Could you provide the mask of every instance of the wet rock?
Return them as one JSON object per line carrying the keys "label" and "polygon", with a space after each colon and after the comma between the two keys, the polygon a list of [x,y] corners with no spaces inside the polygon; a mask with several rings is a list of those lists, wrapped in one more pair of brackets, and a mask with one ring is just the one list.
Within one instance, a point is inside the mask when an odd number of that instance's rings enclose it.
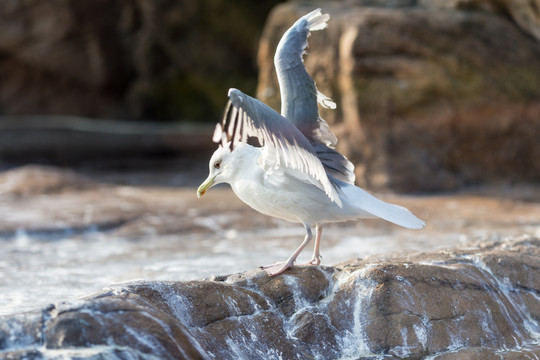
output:
{"label": "wet rock", "polygon": [[78,349],[88,349],[104,347],[99,353],[103,356],[115,356],[119,357],[128,355],[135,356],[154,356],[165,359],[201,359],[205,358],[204,353],[182,324],[176,321],[168,315],[148,305],[143,298],[131,295],[123,297],[112,297],[97,299],[87,303],[63,306],[51,310],[45,323],[44,336],[44,341],[49,349],[71,349],[72,353],[76,355]]}
{"label": "wet rock", "polygon": [[422,359],[428,356],[440,360],[471,358],[516,358],[540,355],[537,339],[540,334],[540,239],[528,235],[497,242],[469,244],[465,247],[431,253],[398,255],[356,260],[334,267],[295,267],[281,276],[270,278],[261,270],[204,280],[185,282],[137,282],[114,286],[100,293],[75,302],[54,305],[37,312],[6,316],[0,319],[0,352],[9,358],[18,359],[56,354],[75,357],[94,356],[157,356],[161,358],[295,358]]}
{"label": "wet rock", "polygon": [[[220,232],[227,227],[242,230],[268,225],[273,220],[265,215],[254,218],[245,215],[251,210],[231,193],[214,192],[212,201],[202,204],[197,197],[195,188],[173,187],[171,179],[186,177],[183,182],[198,184],[207,174],[207,159],[200,161],[190,159],[161,174],[164,168],[156,169],[162,164],[153,162],[151,169],[131,168],[124,163],[125,168],[110,171],[88,170],[81,172],[48,166],[28,165],[0,172],[0,229],[0,238],[9,239],[28,236],[39,239],[61,239],[72,236],[102,232],[115,237],[134,238],[172,234],[183,236],[187,234],[208,234],[214,231]],[[224,210],[228,212],[228,216],[218,220],[203,221]],[[132,181],[142,186],[122,186]],[[170,186],[157,186],[162,181]]]}
{"label": "wet rock", "polygon": [[[341,141],[338,146],[356,165],[357,182],[372,188],[390,188],[400,191],[420,191],[457,188],[464,185],[502,181],[539,181],[540,175],[538,138],[540,131],[540,22],[534,2],[485,0],[433,1],[383,1],[325,3],[324,10],[331,14],[328,29],[311,35],[305,63],[322,92],[333,98],[338,106],[337,110],[322,112]],[[278,110],[279,106],[279,92],[273,62],[273,54],[281,35],[295,19],[321,4],[289,1],[275,8],[269,17],[260,44],[258,59],[260,66],[257,96]]]}

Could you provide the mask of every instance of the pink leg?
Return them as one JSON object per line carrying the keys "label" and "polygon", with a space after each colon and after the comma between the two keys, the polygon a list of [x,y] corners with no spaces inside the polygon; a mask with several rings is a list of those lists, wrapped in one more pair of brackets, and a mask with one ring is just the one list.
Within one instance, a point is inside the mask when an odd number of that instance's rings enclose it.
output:
{"label": "pink leg", "polygon": [[320,251],[319,250],[321,237],[322,235],[322,229],[323,229],[322,225],[317,224],[316,227],[316,237],[314,247],[314,251],[312,259],[308,262],[307,261],[306,265],[320,265],[321,259]]}
{"label": "pink leg", "polygon": [[309,225],[304,224],[306,231],[306,235],[303,242],[301,244],[291,256],[284,262],[279,262],[274,264],[260,267],[267,272],[269,276],[274,276],[283,273],[287,269],[293,265],[296,259],[301,252],[307,245],[311,240],[313,238],[311,229]]}

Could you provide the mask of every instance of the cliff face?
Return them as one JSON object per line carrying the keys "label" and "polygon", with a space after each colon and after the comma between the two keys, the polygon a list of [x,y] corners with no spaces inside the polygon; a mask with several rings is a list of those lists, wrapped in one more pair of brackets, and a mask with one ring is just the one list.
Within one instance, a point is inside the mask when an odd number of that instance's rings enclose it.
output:
{"label": "cliff face", "polygon": [[[321,91],[334,99],[338,105],[338,110],[323,113],[340,139],[338,146],[357,166],[356,173],[359,183],[374,188],[388,187],[401,191],[419,191],[449,189],[472,183],[506,181],[539,181],[540,175],[538,139],[540,132],[540,20],[533,2],[485,1],[381,1],[340,2],[326,5],[324,11],[331,13],[328,29],[311,35],[305,63]],[[258,97],[279,109],[279,93],[272,60],[274,51],[281,35],[296,18],[321,5],[316,3],[290,2],[279,6],[271,13],[263,34],[258,57],[260,66]]]}
{"label": "cliff face", "polygon": [[34,312],[2,317],[0,324],[0,352],[11,359],[59,355],[87,358],[146,356],[164,359],[199,359],[313,358],[336,359],[340,358],[419,359],[455,359],[487,357],[521,358],[540,355],[537,339],[540,334],[540,239],[524,236],[497,243],[478,243],[467,248],[415,255],[365,259],[333,267],[296,267],[281,276],[270,278],[260,270],[199,281],[181,282],[138,282],[115,286],[83,300],[55,305]]}

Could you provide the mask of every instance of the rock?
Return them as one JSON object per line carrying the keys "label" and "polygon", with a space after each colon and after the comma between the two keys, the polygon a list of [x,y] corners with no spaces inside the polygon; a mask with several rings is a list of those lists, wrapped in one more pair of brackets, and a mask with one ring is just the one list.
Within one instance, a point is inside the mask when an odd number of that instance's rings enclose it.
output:
{"label": "rock", "polygon": [[528,1],[495,0],[484,0],[484,2],[492,4],[501,8],[505,12],[510,15],[513,19],[520,27],[522,29],[537,40],[540,40],[540,13],[538,10],[540,5],[538,0],[526,2]]}
{"label": "rock", "polygon": [[[538,139],[540,135],[540,28],[536,2],[484,0],[426,1],[381,1],[327,3],[323,10],[331,14],[328,29],[311,35],[305,63],[321,91],[335,100],[338,106],[336,111],[325,110],[323,114],[340,140],[338,146],[356,165],[357,183],[374,189],[389,188],[399,191],[426,191],[457,188],[469,184],[524,181],[537,182],[540,178]],[[315,3],[289,2],[276,7],[270,15],[262,36],[258,57],[260,68],[257,96],[275,108],[279,108],[279,92],[273,64],[273,54],[281,35],[295,19],[321,4]]]}
{"label": "rock", "polygon": [[[265,215],[254,218],[251,209],[247,207],[231,192],[220,194],[217,190],[211,202],[201,203],[197,197],[195,188],[207,174],[207,157],[204,161],[188,160],[175,165],[173,169],[163,169],[163,163],[157,162],[143,167],[140,163],[126,164],[125,160],[109,174],[95,169],[82,172],[40,165],[26,165],[0,173],[0,213],[4,214],[0,219],[0,240],[13,239],[20,235],[34,237],[38,239],[59,239],[70,236],[103,232],[112,238],[124,237],[129,238],[149,236],[153,239],[163,235],[184,236],[188,234],[207,235],[214,231],[221,232],[222,226],[227,227],[234,221],[234,229],[241,231],[255,227],[265,227],[273,221]],[[210,225],[201,220],[225,211],[230,215],[219,221],[209,221]],[[172,182],[170,178],[178,178],[180,173],[185,178]],[[107,166],[107,161],[101,161],[100,166]],[[159,172],[164,170],[169,170],[163,175]],[[137,186],[127,186],[132,182]]]}
{"label": "rock", "polygon": [[2,76],[0,87],[0,114],[59,114],[120,119],[207,120],[218,117],[225,102],[225,93],[232,83],[254,89],[256,69],[253,60],[261,27],[267,12],[277,1],[242,2],[242,6],[230,6],[226,1],[171,1],[167,0],[115,1],[51,1],[46,3],[36,0],[22,2],[1,2],[0,7],[0,72]]}
{"label": "rock", "polygon": [[0,318],[0,352],[9,359],[50,356],[115,358],[153,356],[165,359],[184,358],[270,358],[297,358],[422,359],[428,357],[440,360],[470,358],[517,358],[540,356],[540,348],[537,341],[540,332],[540,238],[522,236],[502,241],[471,244],[464,248],[421,254],[407,254],[351,261],[335,267],[296,267],[281,276],[270,278],[261,270],[197,281],[183,282],[142,281],[113,286],[98,294],[77,301],[53,305],[42,310]]}
{"label": "rock", "polygon": [[12,197],[24,197],[43,194],[52,194],[64,191],[75,191],[90,187],[98,186],[90,180],[83,177],[70,170],[66,170],[40,165],[26,165],[7,172],[0,173],[0,195],[6,195]]}

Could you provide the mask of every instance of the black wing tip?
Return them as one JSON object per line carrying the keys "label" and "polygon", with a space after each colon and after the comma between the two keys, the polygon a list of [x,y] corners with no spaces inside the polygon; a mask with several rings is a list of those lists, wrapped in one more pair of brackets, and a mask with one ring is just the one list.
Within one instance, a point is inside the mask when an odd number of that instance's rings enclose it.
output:
{"label": "black wing tip", "polygon": [[239,136],[241,137],[241,133],[244,127],[244,120],[241,114],[243,110],[244,97],[245,95],[239,90],[235,88],[229,88],[228,95],[229,99],[224,110],[222,121],[222,125],[223,131],[226,135],[222,142],[221,146],[226,147],[228,142],[229,151],[233,151]]}

